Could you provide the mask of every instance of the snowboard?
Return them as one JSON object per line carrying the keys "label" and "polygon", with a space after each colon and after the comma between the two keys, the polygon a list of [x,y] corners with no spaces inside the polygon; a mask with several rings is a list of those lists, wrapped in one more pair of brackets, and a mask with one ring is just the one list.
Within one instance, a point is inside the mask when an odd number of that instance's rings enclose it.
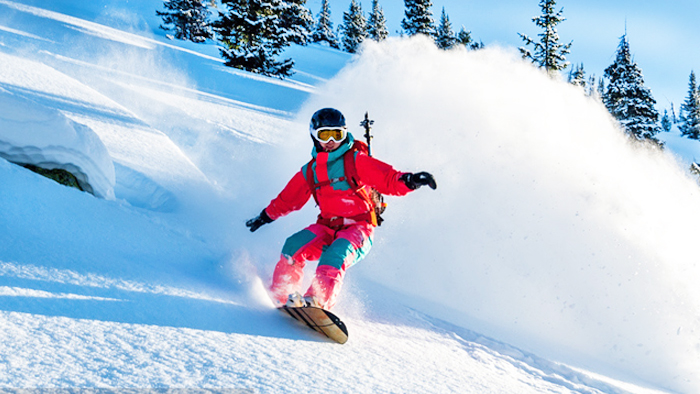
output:
{"label": "snowboard", "polygon": [[329,311],[319,308],[310,306],[296,307],[283,306],[277,309],[285,312],[295,319],[304,324],[308,327],[324,335],[337,343],[343,344],[347,342],[348,338],[348,333],[346,325],[335,315]]}

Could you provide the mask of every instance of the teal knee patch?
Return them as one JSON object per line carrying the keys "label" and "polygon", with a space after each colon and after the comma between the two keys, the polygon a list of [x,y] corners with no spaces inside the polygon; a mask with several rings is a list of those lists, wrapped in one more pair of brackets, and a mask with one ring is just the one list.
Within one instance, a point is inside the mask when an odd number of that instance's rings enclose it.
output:
{"label": "teal knee patch", "polygon": [[362,246],[357,252],[357,256],[354,263],[356,263],[363,259],[369,252],[372,246],[373,240],[372,236],[365,241]]}
{"label": "teal knee patch", "polygon": [[293,256],[301,249],[313,240],[317,236],[312,231],[305,229],[294,234],[287,239],[282,249],[282,254],[288,256]]}
{"label": "teal knee patch", "polygon": [[373,242],[369,238],[362,246],[361,248],[356,250],[354,246],[348,240],[341,238],[332,243],[323,253],[319,262],[319,265],[328,265],[340,270],[345,263],[347,269],[348,268],[363,259],[369,251]]}

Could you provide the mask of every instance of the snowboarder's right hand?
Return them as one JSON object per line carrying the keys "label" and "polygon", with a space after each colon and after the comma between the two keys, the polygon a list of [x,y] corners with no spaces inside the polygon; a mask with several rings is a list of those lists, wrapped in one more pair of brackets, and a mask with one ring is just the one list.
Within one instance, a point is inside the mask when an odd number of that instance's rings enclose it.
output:
{"label": "snowboarder's right hand", "polygon": [[267,214],[264,208],[259,215],[252,219],[248,220],[245,224],[250,230],[252,232],[256,231],[260,227],[273,221]]}
{"label": "snowboarder's right hand", "polygon": [[419,172],[417,173],[406,173],[402,175],[400,179],[406,184],[408,188],[414,190],[422,186],[427,185],[432,189],[435,190],[437,186],[436,182],[433,176],[427,172]]}

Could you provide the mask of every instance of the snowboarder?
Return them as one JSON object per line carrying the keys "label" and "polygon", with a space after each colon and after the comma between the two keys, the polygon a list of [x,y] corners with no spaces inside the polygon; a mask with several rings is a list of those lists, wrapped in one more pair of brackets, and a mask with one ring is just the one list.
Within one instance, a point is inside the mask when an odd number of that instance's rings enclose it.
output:
{"label": "snowboarder", "polygon": [[[377,218],[367,189],[372,188],[383,194],[401,196],[425,185],[436,190],[436,183],[433,176],[426,172],[411,173],[398,171],[386,164],[366,154],[366,145],[355,141],[353,135],[347,131],[345,119],[341,112],[332,108],[324,108],[313,114],[310,124],[310,132],[314,145],[312,152],[313,159],[298,171],[276,198],[256,217],[247,221],[246,225],[252,233],[262,226],[303,207],[313,194],[320,211],[317,222],[289,237],[282,248],[281,257],[274,270],[270,292],[276,306],[315,306],[329,310],[335,305],[346,270],[366,256],[372,245]],[[302,298],[300,294],[304,268],[307,261],[319,260],[311,286]]]}

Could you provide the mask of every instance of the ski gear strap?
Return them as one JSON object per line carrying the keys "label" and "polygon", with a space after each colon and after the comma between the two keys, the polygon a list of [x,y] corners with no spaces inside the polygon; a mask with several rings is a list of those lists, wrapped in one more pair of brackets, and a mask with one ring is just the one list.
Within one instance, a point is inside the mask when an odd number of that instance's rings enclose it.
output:
{"label": "ski gear strap", "polygon": [[342,217],[324,218],[319,215],[316,223],[323,225],[337,231],[342,228],[358,222],[366,222],[376,227],[378,225],[372,223],[373,218],[372,211],[362,214],[351,217]]}
{"label": "ski gear strap", "polygon": [[[382,220],[375,211],[375,204],[372,199],[364,184],[362,184],[357,173],[357,169],[355,163],[355,155],[361,148],[361,143],[356,142],[351,149],[346,152],[343,157],[344,163],[345,176],[316,183],[312,166],[316,160],[314,157],[307,165],[306,174],[306,179],[317,206],[318,204],[317,190],[322,187],[332,185],[330,184],[345,181],[349,184],[351,188],[361,199],[367,203],[369,210],[366,214],[359,215],[358,217],[346,218],[354,221],[362,220],[366,221],[374,226],[380,225]],[[322,219],[319,214],[318,224],[326,224],[321,222],[334,219]]]}

